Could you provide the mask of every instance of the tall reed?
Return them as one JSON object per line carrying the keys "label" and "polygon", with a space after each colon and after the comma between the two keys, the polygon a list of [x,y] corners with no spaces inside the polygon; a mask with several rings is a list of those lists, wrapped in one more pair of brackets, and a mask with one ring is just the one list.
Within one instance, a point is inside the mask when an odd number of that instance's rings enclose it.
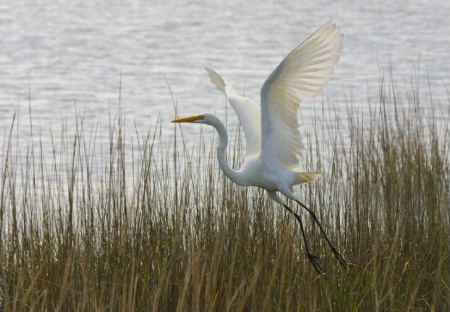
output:
{"label": "tall reed", "polygon": [[[297,224],[282,208],[270,201],[261,189],[237,187],[221,174],[216,160],[215,149],[202,138],[196,140],[197,151],[186,147],[182,132],[176,127],[173,145],[163,141],[164,133],[174,130],[167,121],[161,121],[145,133],[127,133],[122,115],[110,116],[108,149],[96,142],[96,128],[86,129],[83,114],[76,115],[76,130],[69,130],[63,125],[61,132],[31,143],[25,150],[17,144],[20,126],[15,115],[9,133],[4,134],[1,164],[0,209],[1,248],[0,253],[1,302],[4,311],[351,311],[446,311],[450,309],[450,196],[449,137],[448,117],[434,111],[431,99],[420,99],[415,92],[399,100],[399,92],[393,82],[381,82],[378,100],[367,115],[354,115],[350,109],[345,117],[319,112],[323,119],[308,137],[307,163],[324,173],[318,182],[296,188],[296,192],[319,216],[329,235],[350,263],[346,272],[338,264],[312,221],[306,214],[307,234],[313,250],[327,270],[327,275],[318,276],[307,260]],[[228,161],[239,166],[241,138],[237,131]],[[41,142],[52,141],[51,156]],[[213,133],[204,128],[208,137]]]}

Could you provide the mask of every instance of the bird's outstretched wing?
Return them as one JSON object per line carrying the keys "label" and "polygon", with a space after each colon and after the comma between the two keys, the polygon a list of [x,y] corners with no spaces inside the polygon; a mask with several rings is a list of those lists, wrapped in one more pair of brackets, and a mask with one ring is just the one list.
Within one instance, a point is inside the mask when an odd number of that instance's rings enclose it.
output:
{"label": "bird's outstretched wing", "polygon": [[232,86],[225,81],[220,75],[210,68],[205,67],[213,84],[224,94],[236,113],[243,128],[246,142],[246,156],[252,155],[257,153],[260,151],[261,143],[261,112],[260,107],[248,98],[238,95]]}
{"label": "bird's outstretched wing", "polygon": [[300,166],[300,158],[303,147],[298,127],[297,112],[302,99],[313,97],[319,93],[330,78],[335,65],[338,61],[342,47],[343,35],[334,23],[328,22],[320,28],[290,53],[283,60],[271,74],[265,82],[261,90],[262,139],[261,156],[264,162],[277,162],[282,165],[294,169]]}

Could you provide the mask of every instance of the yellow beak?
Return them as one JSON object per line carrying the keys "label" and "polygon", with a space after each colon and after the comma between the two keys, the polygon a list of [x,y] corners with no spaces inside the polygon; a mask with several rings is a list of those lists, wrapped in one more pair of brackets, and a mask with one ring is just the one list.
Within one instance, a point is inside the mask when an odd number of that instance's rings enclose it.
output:
{"label": "yellow beak", "polygon": [[176,123],[187,122],[194,122],[196,120],[201,119],[204,117],[201,115],[197,115],[195,116],[194,116],[178,119],[170,121]]}

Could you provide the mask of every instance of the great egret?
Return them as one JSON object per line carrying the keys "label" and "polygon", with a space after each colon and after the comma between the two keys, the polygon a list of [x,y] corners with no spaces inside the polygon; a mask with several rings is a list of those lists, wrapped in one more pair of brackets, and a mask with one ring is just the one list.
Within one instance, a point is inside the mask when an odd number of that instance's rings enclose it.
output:
{"label": "great egret", "polygon": [[225,150],[228,144],[228,136],[224,125],[216,116],[206,113],[171,121],[178,123],[188,122],[211,125],[217,130],[220,140],[217,150],[217,157],[222,170],[234,183],[245,186],[256,186],[266,190],[270,198],[279,203],[292,214],[299,222],[308,257],[317,272],[322,275],[322,268],[318,262],[318,257],[310,252],[301,217],[290,208],[277,194],[277,191],[296,202],[309,212],[321,231],[332,251],[342,265],[346,268],[347,263],[328,238],[315,213],[297,199],[291,191],[293,185],[310,182],[318,178],[320,174],[313,172],[306,172],[300,162],[303,147],[300,136],[297,115],[299,106],[303,99],[313,97],[319,93],[330,78],[335,66],[339,59],[342,48],[343,35],[339,27],[330,21],[325,24],[285,57],[266,80],[261,89],[261,107],[249,99],[237,94],[233,87],[212,69],[206,68],[211,80],[215,85],[225,96],[237,114],[244,131],[246,144],[246,158],[240,170],[236,171],[229,166],[225,159]]}

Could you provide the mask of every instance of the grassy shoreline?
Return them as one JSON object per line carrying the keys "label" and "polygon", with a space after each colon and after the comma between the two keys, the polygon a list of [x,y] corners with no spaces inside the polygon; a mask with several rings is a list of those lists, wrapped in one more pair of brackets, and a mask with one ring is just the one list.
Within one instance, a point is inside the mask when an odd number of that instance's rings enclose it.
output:
{"label": "grassy shoreline", "polygon": [[[435,111],[421,112],[432,103],[420,102],[414,92],[402,110],[395,92],[386,92],[389,87],[381,85],[379,101],[367,119],[348,114],[348,123],[341,123],[339,131],[332,126],[310,135],[306,161],[324,174],[316,183],[296,188],[296,192],[318,215],[330,237],[350,264],[345,272],[333,257],[309,216],[305,222],[312,249],[327,269],[326,276],[318,276],[308,262],[296,222],[260,190],[235,186],[220,173],[215,156],[215,146],[207,146],[200,139],[198,152],[175,147],[185,144],[179,131],[174,148],[169,148],[160,142],[162,129],[170,125],[160,124],[142,136],[136,130],[131,143],[121,116],[111,118],[109,150],[99,150],[95,143],[95,131],[84,129],[83,116],[77,116],[77,127],[73,134],[65,131],[51,138],[55,151],[50,160],[39,147],[30,146],[23,161],[16,153],[14,133],[19,125],[13,122],[9,136],[5,135],[1,163],[0,215],[1,237],[0,262],[1,300],[4,311],[273,311],[445,311],[450,309],[450,199],[449,128],[442,130],[435,120]],[[311,145],[325,135],[332,139],[329,145]],[[230,148],[239,150],[241,137],[237,134]],[[240,160],[237,152],[228,158],[236,167]],[[345,146],[339,132],[344,130],[350,141]],[[327,115],[321,127],[331,121]]]}

